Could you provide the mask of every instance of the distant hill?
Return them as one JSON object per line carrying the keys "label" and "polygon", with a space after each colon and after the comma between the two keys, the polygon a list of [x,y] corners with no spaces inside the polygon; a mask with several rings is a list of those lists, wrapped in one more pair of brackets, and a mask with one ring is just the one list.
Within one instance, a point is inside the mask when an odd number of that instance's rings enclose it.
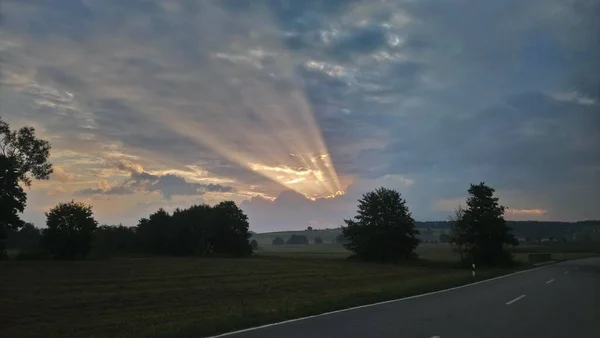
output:
{"label": "distant hill", "polygon": [[[508,221],[508,225],[512,228],[516,237],[534,239],[553,237],[557,239],[565,238],[568,240],[587,234],[595,234],[600,233],[600,221],[563,222],[531,221]],[[335,229],[320,229],[308,230],[286,231],[263,233],[252,233],[252,239],[256,239],[259,245],[271,244],[274,238],[279,237],[285,240],[289,239],[293,234],[306,236],[311,244],[314,243],[314,237],[321,237],[324,243],[333,243],[336,237],[341,233],[341,228]],[[417,221],[416,226],[421,232],[420,236],[422,240],[430,241],[438,239],[441,232],[449,233],[451,225],[449,221]]]}

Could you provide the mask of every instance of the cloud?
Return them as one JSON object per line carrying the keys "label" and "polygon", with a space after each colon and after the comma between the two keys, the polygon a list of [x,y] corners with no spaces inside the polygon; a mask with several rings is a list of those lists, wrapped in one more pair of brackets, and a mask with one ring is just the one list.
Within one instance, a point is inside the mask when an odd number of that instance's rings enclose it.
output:
{"label": "cloud", "polygon": [[587,97],[579,93],[574,91],[569,91],[571,92],[561,92],[553,93],[551,96],[555,99],[560,101],[564,101],[573,102],[583,105],[594,105],[598,103],[593,99],[589,97]]}
{"label": "cloud", "polygon": [[[566,219],[597,218],[598,183],[600,106],[598,31],[598,1],[510,0],[495,4],[470,0],[452,1],[348,1],[326,0],[286,1],[164,1],[128,2],[108,0],[97,2],[72,0],[59,8],[46,3],[11,1],[4,3],[5,18],[0,36],[2,98],[0,106],[4,118],[14,125],[33,124],[53,145],[52,160],[71,177],[55,173],[49,185],[68,182],[81,194],[103,194],[115,199],[103,201],[101,217],[110,217],[110,206],[122,211],[121,194],[153,205],[185,203],[202,194],[205,199],[232,198],[247,200],[258,223],[286,227],[319,220],[324,224],[337,224],[361,194],[380,185],[400,189],[417,219],[446,219],[451,200],[466,193],[469,183],[483,181],[496,188],[506,205],[525,210],[547,210],[544,215],[524,214],[518,217]],[[147,210],[133,202],[121,216],[132,219]],[[313,198],[309,201],[281,192],[291,189]],[[329,199],[319,198],[342,189],[348,195]],[[310,163],[318,155],[328,155],[323,162]],[[50,203],[41,197],[31,208]],[[278,204],[268,201],[280,195]]]}
{"label": "cloud", "polygon": [[85,189],[78,192],[83,195],[92,195],[96,194],[113,195],[113,194],[120,195],[132,194],[136,192],[158,192],[168,199],[175,195],[202,195],[208,192],[233,192],[234,188],[229,186],[225,186],[218,184],[211,184],[190,183],[181,177],[171,174],[162,175],[160,176],[151,174],[143,171],[139,172],[133,171],[129,179],[114,186],[107,185],[105,181],[102,181],[98,189]]}
{"label": "cloud", "polygon": [[52,179],[61,182],[70,182],[76,179],[76,175],[66,172],[62,167],[58,166],[54,166],[53,168],[53,172],[51,176]]}
{"label": "cloud", "polygon": [[547,212],[546,210],[536,209],[507,209],[505,214],[516,215],[533,215],[537,216],[546,214]]}
{"label": "cloud", "polygon": [[116,168],[133,174],[133,173],[140,174],[144,172],[143,167],[140,165],[127,160],[121,159],[112,162],[111,164],[116,167]]}
{"label": "cloud", "polygon": [[311,200],[302,195],[292,191],[282,191],[273,201],[259,196],[250,199],[241,203],[241,208],[248,214],[252,231],[274,231],[280,229],[303,229],[310,225],[320,228],[337,228],[343,224],[343,219],[351,216],[351,208],[346,197],[339,197],[324,199]]}

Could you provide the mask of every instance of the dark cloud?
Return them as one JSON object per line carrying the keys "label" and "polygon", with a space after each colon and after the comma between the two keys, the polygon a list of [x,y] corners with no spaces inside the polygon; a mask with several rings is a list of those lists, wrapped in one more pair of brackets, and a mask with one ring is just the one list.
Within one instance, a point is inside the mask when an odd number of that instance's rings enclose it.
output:
{"label": "dark cloud", "polygon": [[[234,187],[217,184],[204,184],[187,182],[184,178],[173,174],[159,175],[153,175],[149,173],[132,171],[129,179],[117,185],[105,190],[101,189],[85,189],[80,191],[79,194],[84,195],[104,194],[109,195],[120,195],[131,194],[137,192],[160,192],[165,198],[169,199],[173,196],[202,195],[208,192],[231,192],[235,191]],[[122,169],[131,169],[131,168],[123,166]]]}
{"label": "dark cloud", "polygon": [[[596,216],[593,187],[598,186],[600,108],[600,47],[599,2],[591,0],[547,0],[487,2],[469,1],[351,1],[339,0],[191,1],[66,1],[58,7],[49,2],[8,1],[8,13],[3,32],[3,80],[15,87],[16,94],[2,100],[3,110],[35,122],[61,138],[60,147],[76,142],[81,132],[92,134],[97,140],[96,151],[107,143],[123,153],[135,154],[146,167],[183,169],[192,163],[217,176],[234,178],[237,183],[274,196],[281,188],[235,161],[227,160],[204,144],[203,132],[185,134],[168,123],[174,120],[226,136],[236,150],[253,150],[241,135],[250,132],[263,135],[275,132],[261,128],[261,111],[271,102],[291,111],[297,107],[284,105],[289,94],[301,89],[308,108],[315,116],[338,172],[355,178],[348,197],[313,201],[291,192],[282,193],[274,202],[256,198],[245,204],[253,220],[267,228],[304,227],[311,221],[336,225],[354,206],[357,195],[383,184],[402,189],[417,219],[445,218],[434,207],[437,200],[464,196],[470,182],[486,181],[499,190],[511,206],[539,205],[549,210],[547,216],[559,219]],[[207,191],[229,188],[191,183],[176,175],[152,175],[146,170],[120,164],[131,176],[123,183],[104,190],[90,190],[84,193],[130,193],[134,191],[159,191],[165,196],[200,194]],[[415,184],[403,185],[400,177],[412,180]]]}

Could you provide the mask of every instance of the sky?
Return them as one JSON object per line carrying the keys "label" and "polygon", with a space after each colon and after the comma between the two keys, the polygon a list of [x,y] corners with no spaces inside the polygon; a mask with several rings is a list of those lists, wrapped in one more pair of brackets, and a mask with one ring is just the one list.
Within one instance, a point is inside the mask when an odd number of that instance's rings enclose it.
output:
{"label": "sky", "polygon": [[0,116],[13,127],[34,126],[38,136],[51,142],[54,171],[49,181],[35,181],[30,189],[24,219],[44,227],[44,213],[59,202],[75,200],[91,204],[99,223],[133,225],[160,207],[167,209],[233,199],[248,214],[252,231],[337,227],[354,214],[360,195],[382,186],[400,191],[416,220],[444,220],[465,200],[470,183],[484,182],[496,189],[501,204],[508,207],[506,219],[557,220],[566,221],[600,219],[600,38],[600,2],[592,0],[396,0],[214,0],[44,0],[3,0],[0,34]]}

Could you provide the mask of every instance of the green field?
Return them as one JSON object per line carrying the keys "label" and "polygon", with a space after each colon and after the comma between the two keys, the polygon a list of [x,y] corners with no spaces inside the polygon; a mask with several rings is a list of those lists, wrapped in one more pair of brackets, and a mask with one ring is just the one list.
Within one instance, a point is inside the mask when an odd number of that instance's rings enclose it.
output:
{"label": "green field", "polygon": [[[418,249],[423,261],[408,265],[389,265],[361,263],[343,259],[349,255],[342,246],[330,244],[300,246],[262,246],[255,257],[240,259],[155,257],[149,258],[114,258],[105,260],[65,262],[55,261],[12,261],[0,262],[0,325],[3,337],[39,337],[92,336],[96,337],[201,336],[276,321],[445,288],[473,281],[469,270],[455,268],[456,257],[447,244],[422,244]],[[478,270],[476,280],[513,271],[508,269]],[[518,260],[527,259],[524,252],[517,255]],[[574,258],[582,254],[574,253],[562,258]]]}
{"label": "green field", "polygon": [[[251,238],[257,240],[258,245],[270,245],[275,237],[280,237],[285,240],[289,238],[293,235],[299,235],[306,236],[310,243],[314,243],[314,238],[319,237],[323,240],[325,244],[329,244],[333,243],[336,237],[341,234],[341,228],[335,229],[317,229],[309,231],[304,230],[294,231],[287,231],[263,233],[253,235]],[[421,236],[428,240],[437,240],[439,236],[445,230],[441,229],[431,229],[432,233],[431,236],[427,236],[423,235],[426,229],[417,229],[421,231]]]}
{"label": "green field", "polygon": [[[337,244],[321,244],[299,245],[283,245],[259,244],[259,248],[257,251],[258,255],[271,256],[299,257],[330,258],[347,258],[351,253],[341,245]],[[447,262],[458,261],[458,256],[453,253],[450,245],[444,244],[437,244],[421,243],[417,249],[417,252],[421,258],[426,260]]]}

